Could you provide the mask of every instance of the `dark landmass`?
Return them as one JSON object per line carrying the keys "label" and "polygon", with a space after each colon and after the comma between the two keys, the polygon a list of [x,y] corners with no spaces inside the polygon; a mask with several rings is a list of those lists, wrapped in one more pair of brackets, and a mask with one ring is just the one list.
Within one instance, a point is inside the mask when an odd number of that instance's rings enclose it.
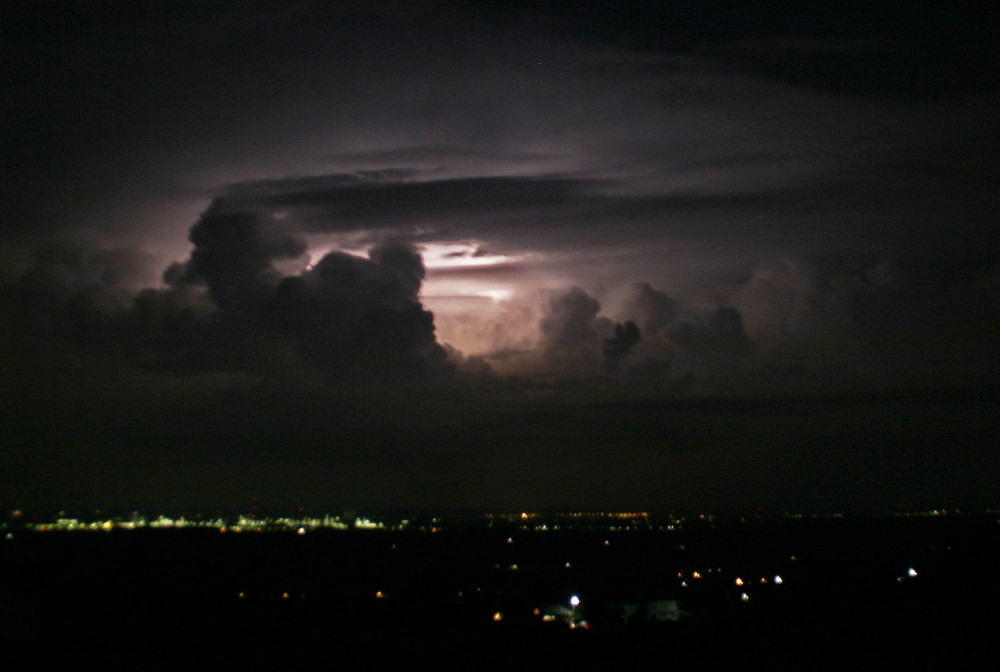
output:
{"label": "dark landmass", "polygon": [[[221,533],[216,529],[118,529],[108,532],[37,532],[9,522],[2,547],[2,628],[14,669],[68,668],[90,662],[132,669],[357,668],[496,669],[624,669],[637,664],[694,669],[823,669],[843,666],[896,669],[995,669],[1000,659],[990,644],[1000,613],[995,563],[1000,554],[1000,526],[997,514],[952,514],[927,516],[695,519],[501,517],[412,523],[410,529],[313,529],[306,532]],[[572,594],[581,598],[577,609],[567,606]]]}

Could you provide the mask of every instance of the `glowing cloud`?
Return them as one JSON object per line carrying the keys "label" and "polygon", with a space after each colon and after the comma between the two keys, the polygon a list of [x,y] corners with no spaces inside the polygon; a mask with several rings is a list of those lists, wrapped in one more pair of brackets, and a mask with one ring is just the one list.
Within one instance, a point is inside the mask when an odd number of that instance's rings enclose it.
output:
{"label": "glowing cloud", "polygon": [[512,263],[522,260],[524,256],[507,255],[491,252],[475,242],[463,242],[459,243],[430,243],[420,246],[425,265],[429,270],[489,266]]}

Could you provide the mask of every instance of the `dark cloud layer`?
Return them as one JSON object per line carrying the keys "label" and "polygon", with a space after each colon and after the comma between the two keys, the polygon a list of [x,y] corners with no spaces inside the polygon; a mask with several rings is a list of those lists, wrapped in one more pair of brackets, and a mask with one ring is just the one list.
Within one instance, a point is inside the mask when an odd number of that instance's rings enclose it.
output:
{"label": "dark cloud layer", "polygon": [[299,182],[262,185],[271,192],[261,198],[261,204],[273,208],[299,210],[299,216],[317,230],[325,231],[356,227],[398,226],[401,220],[417,223],[473,217],[483,212],[492,214],[515,213],[555,206],[565,206],[586,197],[585,187],[594,188],[583,181],[554,177],[490,177],[412,182],[393,180],[347,180],[350,176],[333,176],[334,187],[323,188],[330,178],[318,180],[316,186]]}
{"label": "dark cloud layer", "polygon": [[418,294],[425,271],[421,259],[412,246],[401,244],[385,244],[372,249],[368,260],[337,252],[330,253],[302,275],[283,280],[270,302],[269,319],[272,330],[294,334],[299,354],[339,380],[363,378],[369,374],[398,379],[409,379],[444,369],[445,352],[435,339],[433,316],[421,306]]}
{"label": "dark cloud layer", "polygon": [[203,283],[207,285],[213,300],[220,310],[239,312],[250,310],[265,299],[277,283],[278,276],[273,267],[273,261],[298,257],[305,254],[307,247],[305,241],[291,233],[272,219],[255,213],[216,213],[210,210],[192,227],[189,237],[193,247],[190,260],[180,271],[173,267],[167,271],[167,277],[175,283],[192,284]]}
{"label": "dark cloud layer", "polygon": [[880,7],[851,2],[826,9],[772,2],[697,4],[625,2],[590,8],[536,2],[305,2],[7,3],[1,29],[0,372],[4,407],[0,490],[17,500],[127,501],[148,490],[162,501],[245,501],[249,495],[354,506],[368,501],[508,506],[726,504],[897,506],[987,500],[1000,364],[1000,277],[997,42],[984,15],[909,3]]}

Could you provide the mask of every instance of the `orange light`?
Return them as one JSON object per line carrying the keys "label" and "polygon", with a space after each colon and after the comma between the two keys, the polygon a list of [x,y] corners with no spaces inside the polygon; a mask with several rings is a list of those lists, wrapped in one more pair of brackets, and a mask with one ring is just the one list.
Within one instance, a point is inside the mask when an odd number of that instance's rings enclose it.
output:
{"label": "orange light", "polygon": [[502,613],[498,611],[493,614],[492,619],[495,622],[500,622],[503,618],[503,617]]}
{"label": "orange light", "polygon": [[744,584],[744,580],[743,582],[742,578],[737,577],[735,580],[735,584],[738,586],[743,586]]}
{"label": "orange light", "polygon": [[375,595],[376,599],[380,599],[384,598],[384,593],[381,591],[376,591]]}

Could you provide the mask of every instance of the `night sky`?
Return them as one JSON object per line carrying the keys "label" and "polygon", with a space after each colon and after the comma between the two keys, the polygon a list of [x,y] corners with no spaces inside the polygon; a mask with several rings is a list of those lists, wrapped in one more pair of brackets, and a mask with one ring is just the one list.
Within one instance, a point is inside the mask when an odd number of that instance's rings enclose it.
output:
{"label": "night sky", "polygon": [[250,507],[252,503],[327,508],[782,510],[874,510],[997,505],[1000,360],[1000,63],[995,20],[949,3],[833,3],[818,12],[805,3],[302,2],[8,2],[0,10],[2,208],[0,212],[0,502],[3,506]]}

